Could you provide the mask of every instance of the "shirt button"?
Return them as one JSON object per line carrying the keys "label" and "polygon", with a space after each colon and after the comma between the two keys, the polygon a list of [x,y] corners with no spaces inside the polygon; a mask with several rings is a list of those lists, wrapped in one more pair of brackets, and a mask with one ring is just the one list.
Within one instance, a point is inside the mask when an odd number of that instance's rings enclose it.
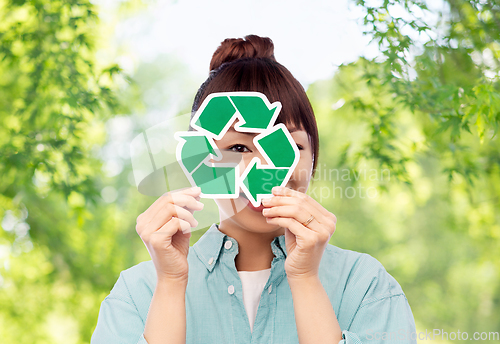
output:
{"label": "shirt button", "polygon": [[232,242],[230,241],[226,241],[224,245],[225,248],[229,250],[232,246]]}
{"label": "shirt button", "polygon": [[232,295],[233,293],[234,295],[234,286],[232,285],[231,284],[228,288],[228,293]]}
{"label": "shirt button", "polygon": [[271,284],[268,289],[268,290],[269,295],[272,291],[272,284]]}
{"label": "shirt button", "polygon": [[208,262],[209,266],[210,265],[213,263],[214,259],[215,258],[211,257]]}

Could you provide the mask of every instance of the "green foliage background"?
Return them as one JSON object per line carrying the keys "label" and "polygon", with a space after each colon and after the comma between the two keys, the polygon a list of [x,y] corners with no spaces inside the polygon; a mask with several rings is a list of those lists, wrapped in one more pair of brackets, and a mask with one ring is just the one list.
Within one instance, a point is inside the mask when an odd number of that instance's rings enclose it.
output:
{"label": "green foliage background", "polygon": [[[436,22],[425,22],[426,4],[419,1],[381,1],[378,6],[358,0],[353,3],[364,11],[363,27],[379,46],[382,55],[372,61],[364,58],[339,68],[333,79],[314,82],[307,88],[320,128],[321,147],[318,171],[308,192],[339,217],[337,230],[330,243],[340,247],[368,253],[379,259],[405,290],[419,330],[499,332],[500,306],[500,147],[497,134],[500,115],[499,74],[500,5],[495,1],[447,0]],[[131,128],[125,141],[153,123],[144,123],[144,112],[164,109],[171,100],[176,99],[175,113],[187,113],[198,85],[188,78],[182,63],[166,56],[139,66],[133,75],[127,75],[117,66],[96,57],[105,44],[104,28],[91,1],[12,1],[0,0],[0,325],[2,343],[88,343],[96,323],[99,306],[122,270],[150,257],[135,231],[135,218],[155,200],[137,193],[126,153],[116,153],[116,124],[128,124]],[[109,154],[121,155],[119,172],[107,173]],[[124,10],[137,9],[135,2],[127,2]],[[204,232],[193,232],[193,244]],[[151,99],[151,91],[164,92]]]}

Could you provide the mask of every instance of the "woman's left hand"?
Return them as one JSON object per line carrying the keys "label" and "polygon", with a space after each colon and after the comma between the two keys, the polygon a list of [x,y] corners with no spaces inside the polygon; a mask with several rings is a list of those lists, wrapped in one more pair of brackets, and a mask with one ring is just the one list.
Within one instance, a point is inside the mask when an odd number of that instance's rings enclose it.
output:
{"label": "woman's left hand", "polygon": [[[285,228],[285,237],[287,253],[287,257],[285,263],[285,269],[288,279],[299,279],[313,277],[318,277],[319,266],[324,250],[335,230],[337,221],[336,216],[324,208],[316,201],[304,193],[284,187],[274,187],[272,190],[274,197],[262,199],[262,204],[266,207],[263,211],[263,214],[266,218],[267,222]],[[312,217],[312,221],[304,225]]]}

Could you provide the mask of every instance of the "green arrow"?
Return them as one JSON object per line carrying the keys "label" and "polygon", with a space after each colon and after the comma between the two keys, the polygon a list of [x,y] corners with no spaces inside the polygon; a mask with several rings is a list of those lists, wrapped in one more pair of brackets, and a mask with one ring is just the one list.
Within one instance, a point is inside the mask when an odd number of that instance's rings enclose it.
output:
{"label": "green arrow", "polygon": [[235,114],[236,110],[231,102],[227,96],[220,96],[211,98],[203,109],[195,123],[195,125],[215,135],[216,136],[220,135],[223,130],[233,116]]}
{"label": "green arrow", "polygon": [[209,154],[215,154],[215,152],[208,140],[205,136],[196,136],[188,135],[184,136],[180,135],[178,136],[184,140],[185,140],[181,150],[181,159],[185,167],[190,174]]}
{"label": "green arrow", "polygon": [[272,119],[276,111],[279,111],[279,104],[272,104],[271,109],[267,106],[263,99],[257,96],[230,96],[231,99],[246,123],[238,127],[250,129],[265,129],[274,124]]}
{"label": "green arrow", "polygon": [[201,192],[205,194],[236,194],[236,175],[234,167],[211,167],[201,163],[200,167],[193,172],[192,177],[197,186],[201,187]]}
{"label": "green arrow", "polygon": [[244,175],[242,176],[244,184],[250,194],[246,196],[252,196],[248,198],[254,203],[257,203],[257,194],[272,194],[271,190],[274,186],[278,186],[282,183],[286,176],[289,169],[287,168],[265,168],[259,169],[255,162],[248,172],[246,176]]}
{"label": "green arrow", "polygon": [[[260,196],[271,194],[272,187],[281,185],[288,179],[300,156],[293,139],[283,123],[273,126],[281,109],[281,102],[270,103],[264,94],[257,92],[221,92],[208,95],[190,122],[192,127],[197,130],[198,134],[176,133],[180,145],[176,151],[176,156],[191,183],[201,186],[204,197],[212,196],[226,198],[233,198],[238,195],[237,187],[240,186],[247,197],[254,205],[258,205]],[[253,140],[257,149],[265,157],[266,165],[256,157],[240,177],[238,165],[227,164],[209,165],[204,162],[210,154],[215,155],[218,151],[213,140],[220,140],[237,115],[241,119],[235,127],[235,131],[260,133]]]}
{"label": "green arrow", "polygon": [[278,127],[276,130],[257,140],[267,155],[274,165],[276,167],[291,167],[295,159],[295,152],[284,131],[283,127]]}

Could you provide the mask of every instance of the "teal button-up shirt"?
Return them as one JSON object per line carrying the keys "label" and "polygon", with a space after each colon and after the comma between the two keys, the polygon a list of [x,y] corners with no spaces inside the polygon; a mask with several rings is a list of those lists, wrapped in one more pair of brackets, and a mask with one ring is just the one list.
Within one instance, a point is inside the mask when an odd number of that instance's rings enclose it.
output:
{"label": "teal button-up shirt", "polygon": [[[284,264],[287,255],[284,235],[274,238],[271,244],[274,257],[269,278],[262,293],[252,333],[243,301],[241,281],[235,266],[235,258],[238,253],[238,242],[220,231],[215,223],[188,251],[189,275],[185,298],[186,306],[186,344],[242,344],[251,343],[274,344],[290,344],[299,343],[294,314],[291,290],[287,281]],[[400,286],[378,261],[369,255],[342,249],[329,244],[324,251],[319,269],[320,279],[333,307],[343,333],[342,343],[416,343],[414,319],[408,302]],[[147,261],[123,271],[110,293],[101,304],[97,325],[90,344],[147,344],[143,333],[150,303],[155,289],[157,277],[152,261]],[[225,245],[228,240],[233,243]]]}

